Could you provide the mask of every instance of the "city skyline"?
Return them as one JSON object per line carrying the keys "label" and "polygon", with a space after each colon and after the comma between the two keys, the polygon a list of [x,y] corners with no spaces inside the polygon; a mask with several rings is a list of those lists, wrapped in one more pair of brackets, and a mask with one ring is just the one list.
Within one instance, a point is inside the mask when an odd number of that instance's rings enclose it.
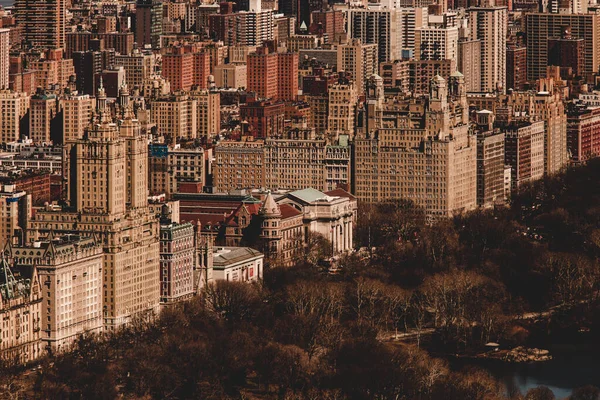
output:
{"label": "city skyline", "polygon": [[[526,341],[497,320],[516,322],[516,309],[543,313],[592,301],[599,284],[595,281],[597,229],[582,225],[568,200],[551,207],[546,196],[561,199],[573,176],[585,175],[600,153],[600,5],[583,0],[548,1],[506,0],[230,0],[100,0],[92,3],[78,0],[17,0],[0,9],[0,310],[6,316],[0,332],[0,356],[20,356],[25,364],[68,351],[82,335],[117,334],[151,315],[153,321],[184,305],[205,300],[223,285],[280,285],[285,297],[294,295],[283,275],[306,268],[329,283],[339,278],[344,301],[318,306],[333,310],[347,300],[346,310],[328,313],[329,320],[344,325],[343,314],[356,316],[356,326],[377,330],[377,340],[400,328],[421,347],[421,329],[431,333],[427,349],[480,354],[495,346],[515,358]],[[455,316],[431,292],[447,278],[456,284],[455,291],[483,288],[472,296],[494,311],[488,322],[480,309]],[[551,290],[538,300],[516,305],[528,295],[507,275],[520,277],[506,255],[517,248],[526,253],[535,248],[546,256],[528,255],[545,282],[527,274],[535,290]],[[483,297],[489,281],[497,281],[502,304],[497,310]],[[493,238],[487,238],[487,216],[512,222]],[[315,341],[315,349],[302,349],[301,359],[320,359],[319,346],[334,354],[332,344]],[[390,317],[402,308],[391,287],[411,295],[401,317]],[[372,308],[389,307],[377,320],[362,309],[369,301]],[[477,236],[487,240],[481,247],[464,247]],[[569,228],[575,232],[560,244],[553,241]],[[580,246],[581,259],[565,259],[576,246]],[[297,320],[281,321],[280,335]],[[462,331],[480,339],[465,336],[462,348],[456,338]],[[280,308],[306,314],[289,304]],[[597,219],[584,205],[590,223]],[[529,194],[545,207],[530,204]],[[381,288],[364,289],[376,280]],[[561,181],[564,192],[553,193]],[[576,276],[579,283],[561,281]]]}

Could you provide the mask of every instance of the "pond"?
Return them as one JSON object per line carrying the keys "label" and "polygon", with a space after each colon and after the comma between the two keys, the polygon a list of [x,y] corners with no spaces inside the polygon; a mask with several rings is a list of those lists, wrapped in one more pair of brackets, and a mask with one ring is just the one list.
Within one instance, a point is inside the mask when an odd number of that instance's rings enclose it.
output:
{"label": "pond", "polygon": [[486,359],[458,359],[450,360],[451,366],[455,369],[460,369],[469,366],[476,366],[487,370],[505,385],[509,394],[519,392],[524,395],[529,389],[541,386],[546,386],[553,391],[557,399],[567,398],[575,388],[587,385],[592,385],[600,387],[600,343],[595,344],[573,345],[562,345],[558,344],[552,345],[549,349],[553,357],[551,361],[536,363],[506,363],[498,360]]}

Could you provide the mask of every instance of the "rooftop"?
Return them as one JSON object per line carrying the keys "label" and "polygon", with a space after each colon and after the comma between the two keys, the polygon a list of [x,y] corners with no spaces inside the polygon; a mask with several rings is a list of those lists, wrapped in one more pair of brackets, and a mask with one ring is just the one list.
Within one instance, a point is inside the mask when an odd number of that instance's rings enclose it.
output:
{"label": "rooftop", "polygon": [[328,202],[336,198],[327,195],[327,194],[312,188],[307,188],[300,190],[294,191],[289,193],[289,195],[293,196],[307,203],[311,203],[324,200]]}
{"label": "rooftop", "polygon": [[218,268],[219,267],[223,268],[236,263],[255,258],[264,256],[258,251],[248,247],[219,247],[214,255],[213,262],[213,266]]}

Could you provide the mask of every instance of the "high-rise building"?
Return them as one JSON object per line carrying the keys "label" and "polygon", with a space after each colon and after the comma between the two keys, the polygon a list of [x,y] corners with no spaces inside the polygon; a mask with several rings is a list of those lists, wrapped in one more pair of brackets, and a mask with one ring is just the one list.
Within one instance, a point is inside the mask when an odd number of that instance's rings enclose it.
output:
{"label": "high-rise building", "polygon": [[180,145],[170,146],[163,144],[151,144],[150,149],[149,168],[148,170],[149,192],[153,195],[165,194],[169,199],[173,194],[181,192],[180,185],[186,183],[192,183],[201,189],[206,185],[207,173],[205,166],[205,152],[201,147],[195,148],[181,148]]}
{"label": "high-rise building", "polygon": [[31,0],[16,0],[14,6],[14,12],[17,24],[22,28],[22,37],[25,42],[36,48],[47,49],[51,49],[64,48],[65,32],[65,23],[66,1],[62,0],[49,0],[45,1]]}
{"label": "high-rise building", "polygon": [[[97,75],[102,74],[103,70],[107,69],[115,64],[115,53],[114,49],[108,50],[103,49],[103,45],[102,45],[96,50],[90,50],[83,52],[73,52],[72,56],[76,77],[77,89],[81,94],[95,95],[96,91],[96,79]],[[102,41],[96,41],[96,43],[102,43]]]}
{"label": "high-rise building", "polygon": [[214,154],[213,171],[213,185],[216,192],[225,192],[231,188],[258,188],[265,187],[265,172],[263,167],[265,158],[264,144],[264,140],[256,140],[251,136],[246,136],[240,141],[220,141],[215,148]]}
{"label": "high-rise building", "polygon": [[271,10],[257,11],[243,11],[234,13],[227,3],[221,3],[221,9],[219,14],[212,14],[208,16],[209,30],[216,39],[223,42],[224,46],[261,46],[263,42],[272,40],[274,39],[273,22],[273,14]]}
{"label": "high-rise building", "polygon": [[584,40],[584,74],[596,73],[599,69],[600,65],[600,29],[596,28],[600,25],[600,14],[591,13],[587,14],[562,14],[540,13],[529,13],[524,16],[525,20],[524,27],[527,40],[527,77],[530,83],[546,76],[546,69],[549,64],[548,38],[560,38],[565,26],[571,27],[571,38]]}
{"label": "high-rise building", "polygon": [[56,124],[55,118],[57,117],[58,109],[58,99],[56,95],[43,92],[45,91],[40,91],[31,97],[30,103],[29,120],[29,137],[36,143],[40,144],[45,143],[49,143],[52,141],[51,132],[52,125]]}
{"label": "high-rise building", "polygon": [[516,189],[522,185],[529,183],[542,178],[544,174],[544,121],[539,121],[533,122],[516,120],[507,125],[502,128],[505,134],[505,163],[511,167],[511,188]]}
{"label": "high-rise building", "polygon": [[415,29],[415,44],[414,55],[416,60],[454,60],[458,59],[458,46],[459,30],[457,26],[448,21],[443,23],[430,26],[424,26]]}
{"label": "high-rise building", "polygon": [[275,52],[268,46],[258,47],[256,52],[249,55],[248,58],[247,71],[248,91],[255,92],[259,98],[263,99],[282,100],[295,100],[297,96],[299,87],[298,80],[298,53],[283,53]]}
{"label": "high-rise building", "polygon": [[506,80],[507,82],[506,89],[523,90],[527,80],[527,54],[526,47],[514,42],[512,42],[507,45],[506,54]]}
{"label": "high-rise building", "polygon": [[412,60],[408,62],[409,72],[409,91],[415,96],[428,94],[431,80],[436,76],[440,76],[447,80],[454,74],[457,72],[456,63],[454,59],[445,59],[443,60],[426,60],[424,61]]}
{"label": "high-rise building", "polygon": [[350,161],[351,157],[348,135],[341,135],[338,141],[328,142],[323,135],[317,135],[313,128],[308,128],[304,120],[276,136],[268,138],[263,141],[245,140],[237,142],[231,141],[220,142],[215,148],[215,162],[213,166],[213,175],[215,191],[226,192],[238,189],[254,189],[258,188],[295,190],[310,187],[326,191],[335,189],[341,185],[346,187],[350,182]]}
{"label": "high-rise building", "polygon": [[161,284],[160,293],[160,299],[161,303],[166,305],[191,298],[194,294],[194,282],[193,275],[194,271],[195,237],[194,226],[190,223],[179,224],[171,220],[169,207],[164,204],[160,224],[160,280]]}
{"label": "high-rise building", "polygon": [[108,108],[105,91],[101,86],[96,101],[96,113],[83,138],[68,142],[64,147],[63,165],[66,197],[70,207],[62,210],[41,210],[30,220],[27,240],[31,242],[48,235],[50,229],[57,234],[83,232],[96,235],[103,243],[103,315],[105,329],[112,329],[127,323],[137,314],[157,310],[160,298],[159,225],[155,215],[151,214],[147,203],[148,189],[148,150],[146,134],[142,132],[140,122],[133,118],[132,105],[125,96],[118,101],[124,112],[118,126],[114,121]]}
{"label": "high-rise building", "polygon": [[345,34],[344,19],[343,11],[339,10],[330,9],[328,10],[321,10],[313,11],[311,15],[312,22],[309,28],[310,32],[318,35],[324,38],[325,43],[335,43],[337,38]]}
{"label": "high-rise building", "polygon": [[55,238],[51,233],[47,238],[25,246],[10,246],[10,256],[18,266],[36,267],[39,279],[44,288],[42,295],[44,306],[41,313],[41,339],[51,351],[67,350],[80,334],[101,332],[103,328],[103,307],[102,300],[103,278],[103,254],[102,245],[90,237],[84,238],[77,235],[67,235]]}
{"label": "high-rise building", "polygon": [[25,93],[8,91],[0,91],[0,143],[7,143],[20,139],[22,121],[29,109],[30,101],[30,97]]}
{"label": "high-rise building", "polygon": [[156,61],[156,57],[154,54],[142,52],[138,50],[134,50],[133,54],[116,54],[114,64],[118,66],[123,66],[126,73],[126,81],[128,86],[132,88],[136,87],[141,88],[145,80],[149,78],[154,73]]}
{"label": "high-rise building", "polygon": [[470,34],[469,38],[472,40],[481,40],[481,86],[479,91],[486,92],[491,92],[499,89],[506,90],[506,40],[508,25],[508,15],[506,7],[474,7],[468,9]]}
{"label": "high-rise building", "polygon": [[570,27],[564,27],[560,37],[548,39],[548,66],[558,66],[562,68],[571,68],[574,76],[582,77],[585,76],[585,57],[584,53],[585,49],[585,43],[583,38],[575,38],[572,36]]}
{"label": "high-rise building", "polygon": [[348,136],[342,134],[338,140],[330,144],[321,136],[317,136],[313,128],[307,128],[305,120],[296,126],[292,125],[291,129],[282,134],[265,140],[265,155],[264,170],[266,187],[273,190],[279,189],[296,190],[309,187],[325,191],[336,189],[340,185],[350,185],[350,150]]}
{"label": "high-rise building", "polygon": [[135,35],[135,39],[139,48],[149,44],[154,48],[159,47],[159,40],[162,33],[163,3],[159,0],[136,0],[135,25],[136,30]]}
{"label": "high-rise building", "polygon": [[366,82],[371,75],[378,73],[377,48],[377,44],[362,44],[359,39],[353,39],[345,44],[341,44],[337,46],[337,70],[349,74],[350,79],[354,81],[356,87],[359,94],[364,94]]}
{"label": "high-rise building", "polygon": [[458,44],[458,58],[457,69],[464,75],[465,79],[466,90],[469,92],[479,91],[481,86],[481,40],[471,40],[467,38],[460,38]]}
{"label": "high-rise building", "polygon": [[135,38],[134,34],[131,32],[112,32],[104,33],[84,31],[78,31],[74,32],[68,32],[65,36],[65,58],[72,58],[73,52],[80,51],[87,51],[92,49],[91,41],[95,39],[104,40],[104,49],[114,49],[116,53],[123,55],[131,54],[134,48]]}
{"label": "high-rise building", "polygon": [[10,56],[9,61],[10,65],[9,70],[9,90],[16,92],[23,92],[29,95],[35,93],[37,86],[35,81],[36,77],[36,72],[28,68],[27,69],[20,54],[15,56]]}
{"label": "high-rise building", "polygon": [[208,78],[210,74],[210,57],[208,53],[198,46],[189,45],[183,46],[172,46],[167,49],[167,53],[162,55],[162,75],[170,82],[172,91],[177,91],[181,90],[188,91],[194,86],[204,89],[208,87]]}
{"label": "high-rise building", "polygon": [[238,89],[247,87],[247,66],[244,64],[222,64],[214,68],[215,85],[219,88],[229,88]]}
{"label": "high-rise building", "polygon": [[514,92],[508,95],[503,101],[506,106],[512,107],[513,112],[518,112],[524,115],[530,115],[539,120],[543,120],[545,124],[544,133],[544,173],[549,175],[559,172],[568,162],[567,145],[566,141],[567,137],[567,115],[565,111],[564,99],[561,90],[555,86],[554,78],[545,78],[538,80],[537,91],[521,92]]}
{"label": "high-rise building", "polygon": [[386,91],[397,91],[401,93],[408,93],[409,89],[409,61],[394,60],[394,61],[383,63],[380,64],[380,71],[379,73],[383,80],[383,86]]}
{"label": "high-rise building", "polygon": [[62,49],[58,49],[56,50],[49,50],[42,54],[41,58],[29,61],[29,68],[35,71],[37,86],[43,89],[48,89],[57,84],[61,88],[67,87],[70,77],[75,74],[73,60],[63,57]]}
{"label": "high-rise building", "polygon": [[150,111],[150,121],[155,124],[159,135],[169,138],[174,144],[178,138],[197,138],[197,114],[196,101],[190,98],[189,94],[180,93],[176,93],[165,96],[162,96],[151,102]]}
{"label": "high-rise building", "polygon": [[0,90],[4,90],[9,88],[9,82],[10,60],[9,54],[10,46],[10,29],[0,29]]}
{"label": "high-rise building", "polygon": [[83,137],[84,131],[88,126],[92,116],[94,108],[95,98],[88,95],[70,94],[59,100],[63,110],[63,139],[62,143],[75,140]]}
{"label": "high-rise building", "polygon": [[567,142],[568,150],[572,162],[577,163],[582,163],[597,155],[600,151],[600,108],[593,109],[572,107],[568,110],[567,127]]}
{"label": "high-rise building", "polygon": [[376,7],[368,8],[350,8],[346,10],[347,29],[348,37],[353,38],[360,39],[362,44],[377,44],[378,48],[378,62],[384,62],[392,60],[401,59],[402,39],[402,33],[400,23],[400,15],[399,10]]}
{"label": "high-rise building", "polygon": [[205,138],[207,142],[219,134],[221,126],[220,104],[220,94],[217,92],[205,90],[196,90],[189,93],[191,99],[195,100],[196,104],[196,138]]}
{"label": "high-rise building", "polygon": [[505,165],[505,140],[504,133],[494,129],[494,117],[493,113],[487,110],[477,111],[477,205],[483,208],[487,208],[504,203],[505,187],[504,177]]}
{"label": "high-rise building", "polygon": [[6,359],[19,360],[22,364],[31,361],[43,355],[44,351],[43,345],[40,339],[41,335],[42,293],[42,287],[35,267],[27,266],[11,266],[3,251],[0,257],[0,285],[3,289],[0,293],[0,311],[3,315],[2,340],[0,344],[0,355]]}
{"label": "high-rise building", "polygon": [[244,134],[258,138],[265,138],[274,136],[283,131],[285,120],[285,104],[281,102],[263,101],[257,101],[255,102],[249,102],[240,106],[240,117],[247,125],[245,129]]}
{"label": "high-rise building", "polygon": [[400,15],[401,27],[401,49],[402,53],[400,54],[402,59],[409,59],[414,57],[415,51],[415,33],[417,29],[428,25],[428,11],[426,7],[403,7],[397,9]]}
{"label": "high-rise building", "polygon": [[[353,139],[355,131],[356,109],[358,98],[358,89],[354,83],[345,81],[341,81],[330,86],[328,90],[329,99],[328,104],[328,125],[327,130],[328,134],[337,138],[340,135],[347,135]],[[377,75],[380,80],[381,78]]]}
{"label": "high-rise building", "polygon": [[[422,105],[420,114],[409,110],[408,105],[385,107],[383,95],[383,83],[373,82],[372,89],[368,90],[368,100],[366,115],[362,118],[364,125],[359,131],[355,140],[354,173],[354,192],[358,199],[367,202],[376,202],[392,199],[408,199],[433,219],[451,216],[457,213],[474,209],[477,205],[476,181],[477,161],[476,142],[468,127],[468,107],[464,85],[464,77],[460,74],[450,77],[450,85],[441,77],[435,77],[431,83],[429,100]],[[382,124],[382,120],[395,122]]]}

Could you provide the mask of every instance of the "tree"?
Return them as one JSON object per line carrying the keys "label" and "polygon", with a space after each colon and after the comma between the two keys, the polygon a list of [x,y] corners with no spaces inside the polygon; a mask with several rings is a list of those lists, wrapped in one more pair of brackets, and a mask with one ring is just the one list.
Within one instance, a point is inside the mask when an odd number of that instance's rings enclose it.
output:
{"label": "tree", "polygon": [[540,387],[533,388],[528,391],[525,396],[525,400],[555,400],[555,395],[549,388],[545,386],[538,386]]}
{"label": "tree", "polygon": [[215,315],[228,321],[233,322],[249,319],[257,310],[260,305],[260,301],[254,286],[246,283],[218,280],[205,288],[203,296],[207,309]]}
{"label": "tree", "polygon": [[0,357],[0,400],[4,400],[5,399],[10,400],[23,398],[25,393],[25,388],[21,377],[22,363],[18,354],[11,358]]}
{"label": "tree", "polygon": [[310,266],[317,267],[325,260],[333,256],[333,251],[332,242],[323,235],[315,232],[310,232],[307,241],[304,246],[304,252],[300,259],[306,261]]}
{"label": "tree", "polygon": [[600,388],[590,385],[582,387],[576,388],[572,394],[569,398],[569,400],[600,400]]}
{"label": "tree", "polygon": [[592,295],[596,288],[597,284],[597,268],[593,267],[587,259],[580,255],[574,255],[551,253],[546,262],[547,268],[552,277],[554,294],[556,299],[562,304],[569,303],[587,298]]}
{"label": "tree", "polygon": [[289,345],[283,345],[271,342],[259,350],[254,361],[254,366],[259,378],[259,385],[263,384],[268,392],[270,385],[276,385],[278,389],[279,393],[285,393],[286,389],[290,389],[295,393],[302,385],[302,373],[306,366],[302,363],[303,355],[302,350],[297,347]]}

